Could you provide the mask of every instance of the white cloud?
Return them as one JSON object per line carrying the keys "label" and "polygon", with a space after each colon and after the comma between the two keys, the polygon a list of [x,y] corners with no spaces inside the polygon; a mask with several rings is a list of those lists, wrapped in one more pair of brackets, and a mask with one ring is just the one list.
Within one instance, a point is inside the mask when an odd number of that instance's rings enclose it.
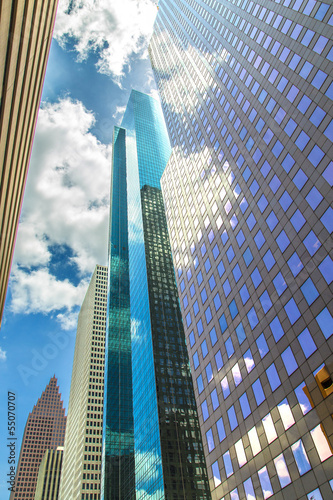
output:
{"label": "white cloud", "polygon": [[152,32],[153,25],[157,12],[156,2],[152,0],[116,0],[112,1],[108,0],[60,0],[56,20],[54,35],[60,45],[64,47],[70,38],[74,38],[75,42],[74,47],[78,54],[78,60],[85,60],[91,52],[97,52],[99,58],[97,64],[98,71],[104,74],[111,75],[119,82],[124,73],[124,67],[129,64],[131,55],[135,54],[139,57],[147,57],[147,45]]}
{"label": "white cloud", "polygon": [[2,360],[2,362],[6,361],[7,357],[7,355],[6,351],[2,350],[1,346],[0,348],[0,363]]}
{"label": "white cloud", "polygon": [[126,109],[126,105],[123,106],[116,106],[116,109],[114,115],[113,113],[113,118],[115,118],[118,122],[119,125],[123,117],[124,113]]}
{"label": "white cloud", "polygon": [[[12,300],[11,311],[27,313],[36,312],[48,313],[53,310],[66,309],[69,314],[75,306],[81,305],[87,285],[87,275],[91,275],[96,264],[105,265],[107,260],[107,248],[111,159],[111,147],[103,145],[88,131],[94,125],[94,116],[80,103],[67,98],[53,104],[44,104],[40,110],[16,245],[10,283]],[[70,247],[71,254],[69,258],[79,276],[83,279],[77,287],[66,280],[61,281],[51,274],[48,265],[51,259],[53,245]],[[73,317],[61,312],[57,319],[66,330],[73,321]]]}
{"label": "white cloud", "polygon": [[[65,308],[70,310],[74,307],[82,304],[88,285],[88,280],[82,280],[78,286],[71,284],[67,279],[62,281],[51,275],[46,267],[29,273],[15,266],[11,274],[11,292],[12,296],[11,309],[13,313],[23,312],[27,314],[32,313],[48,313]],[[59,316],[59,321],[63,318]]]}

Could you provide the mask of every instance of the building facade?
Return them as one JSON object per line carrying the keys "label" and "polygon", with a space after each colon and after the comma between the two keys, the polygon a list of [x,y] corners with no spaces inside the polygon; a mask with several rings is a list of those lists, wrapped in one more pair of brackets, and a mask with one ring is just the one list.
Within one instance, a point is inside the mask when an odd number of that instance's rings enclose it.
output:
{"label": "building facade", "polygon": [[93,274],[79,314],[75,348],[69,401],[68,418],[64,448],[64,453],[59,496],[61,500],[100,500],[101,464],[103,413],[104,379],[105,333],[108,271],[106,267],[97,265]]}
{"label": "building facade", "polygon": [[57,500],[58,498],[62,465],[63,453],[63,447],[58,447],[55,449],[47,450],[44,455],[39,468],[34,500]]}
{"label": "building facade", "polygon": [[16,474],[14,490],[10,493],[10,500],[34,500],[39,468],[44,455],[47,450],[56,450],[58,446],[63,446],[64,442],[66,425],[66,419],[65,412],[57,384],[57,379],[53,376],[35,405],[28,417],[24,432]]}
{"label": "building facade", "polygon": [[[103,450],[105,454],[104,499],[208,499],[210,496],[196,407],[175,280],[160,184],[160,179],[170,154],[170,147],[160,106],[155,99],[136,91],[132,91],[121,126],[115,128],[114,137],[110,229],[110,272],[107,339],[107,383],[104,420],[105,429]],[[131,384],[132,394],[125,394],[126,384]],[[112,403],[116,408],[117,416],[111,415]],[[121,409],[123,405],[127,402],[127,413]],[[118,481],[111,481],[118,472]],[[121,431],[113,427],[115,421]]]}
{"label": "building facade", "polygon": [[57,7],[58,0],[37,0],[33,2],[27,2],[23,0],[15,0],[0,3],[0,103],[0,233],[0,326],[2,317],[19,219],[38,111],[39,107]]}
{"label": "building facade", "polygon": [[182,312],[213,500],[277,498],[319,499],[332,497],[333,460],[332,387],[333,358],[332,353],[332,231],[333,227],[332,192],[333,177],[332,148],[333,129],[332,38],[333,8],[331,4],[313,0],[161,0],[150,46],[150,54],[173,151],[161,181]]}

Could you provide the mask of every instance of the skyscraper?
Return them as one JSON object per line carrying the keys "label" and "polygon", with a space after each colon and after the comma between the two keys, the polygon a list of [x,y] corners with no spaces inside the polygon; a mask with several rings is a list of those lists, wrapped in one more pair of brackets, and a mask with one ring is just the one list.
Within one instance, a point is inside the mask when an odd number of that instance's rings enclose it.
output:
{"label": "skyscraper", "polygon": [[107,384],[104,411],[104,430],[103,459],[105,466],[103,477],[104,499],[205,499],[210,497],[200,432],[175,281],[160,184],[160,179],[170,154],[170,147],[160,106],[154,98],[133,90],[120,128],[116,127],[114,133],[110,229],[110,265],[106,373]]}
{"label": "skyscraper", "polygon": [[34,133],[41,96],[58,0],[37,0],[33,2],[27,2],[23,0],[13,0],[0,3],[0,103],[0,259],[1,263],[0,272],[0,326],[4,306],[17,229],[30,157]]}
{"label": "skyscraper", "polygon": [[100,500],[102,433],[103,411],[104,378],[105,334],[108,271],[106,267],[97,265],[93,274],[79,314],[73,364],[67,423],[59,497],[62,500]]}
{"label": "skyscraper", "polygon": [[331,256],[333,164],[331,160],[333,129],[332,41],[333,5],[313,0],[220,0],[161,0],[150,48],[150,53],[173,151],[161,181],[184,324],[188,346],[211,489],[213,499],[273,498],[332,498],[332,437],[331,398],[333,362],[332,351],[332,263]]}
{"label": "skyscraper", "polygon": [[44,455],[39,468],[34,500],[57,500],[59,491],[61,472],[63,453],[63,447],[58,447],[55,449],[47,450]]}
{"label": "skyscraper", "polygon": [[39,468],[45,452],[49,449],[55,449],[59,446],[63,446],[64,442],[66,423],[66,419],[65,412],[57,384],[57,379],[53,376],[35,405],[28,417],[23,436],[15,480],[15,487],[10,496],[10,500],[24,500],[29,499],[34,500]]}

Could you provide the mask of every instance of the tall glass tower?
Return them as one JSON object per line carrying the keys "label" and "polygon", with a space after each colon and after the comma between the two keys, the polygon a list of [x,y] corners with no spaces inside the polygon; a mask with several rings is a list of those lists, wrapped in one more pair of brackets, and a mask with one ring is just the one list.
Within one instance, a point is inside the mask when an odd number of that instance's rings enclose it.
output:
{"label": "tall glass tower", "polygon": [[332,41],[333,8],[332,3],[310,0],[160,0],[150,52],[173,151],[161,181],[178,287],[213,500],[278,498],[317,499],[332,498],[333,476],[332,437],[333,308],[332,295],[333,264],[331,259],[333,222],[332,197],[333,172],[332,153],[333,126]]}
{"label": "tall glass tower", "polygon": [[104,499],[209,499],[210,495],[196,406],[177,292],[160,183],[160,179],[170,155],[170,146],[160,105],[154,98],[132,90],[121,128],[116,127],[114,133],[110,230],[110,275],[108,312],[106,373],[107,383],[104,411],[106,433],[103,449],[105,466],[103,479]]}

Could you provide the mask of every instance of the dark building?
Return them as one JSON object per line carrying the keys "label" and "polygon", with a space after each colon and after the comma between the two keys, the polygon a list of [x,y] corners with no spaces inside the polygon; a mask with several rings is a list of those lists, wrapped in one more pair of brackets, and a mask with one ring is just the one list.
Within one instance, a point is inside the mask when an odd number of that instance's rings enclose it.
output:
{"label": "dark building", "polygon": [[65,412],[57,384],[57,379],[53,376],[35,405],[28,417],[22,441],[20,454],[16,473],[15,486],[10,496],[10,500],[34,500],[39,468],[44,455],[47,450],[55,450],[60,446],[64,445],[66,422]]}
{"label": "dark building", "polygon": [[197,413],[180,310],[160,185],[160,179],[170,154],[170,148],[159,102],[146,95],[132,91],[121,127],[115,129],[114,138],[111,205],[110,274],[108,313],[106,377],[107,383],[104,411],[105,428],[103,453],[105,448],[104,491],[104,499],[209,499],[210,495]]}
{"label": "dark building", "polygon": [[332,199],[333,170],[332,155],[333,123],[332,44],[333,5],[312,0],[161,0],[150,46],[150,53],[173,151],[161,181],[175,269],[213,500],[277,498],[318,499],[332,497],[333,475],[332,440],[333,436],[332,409],[333,335],[332,304],[332,240],[333,220]]}

